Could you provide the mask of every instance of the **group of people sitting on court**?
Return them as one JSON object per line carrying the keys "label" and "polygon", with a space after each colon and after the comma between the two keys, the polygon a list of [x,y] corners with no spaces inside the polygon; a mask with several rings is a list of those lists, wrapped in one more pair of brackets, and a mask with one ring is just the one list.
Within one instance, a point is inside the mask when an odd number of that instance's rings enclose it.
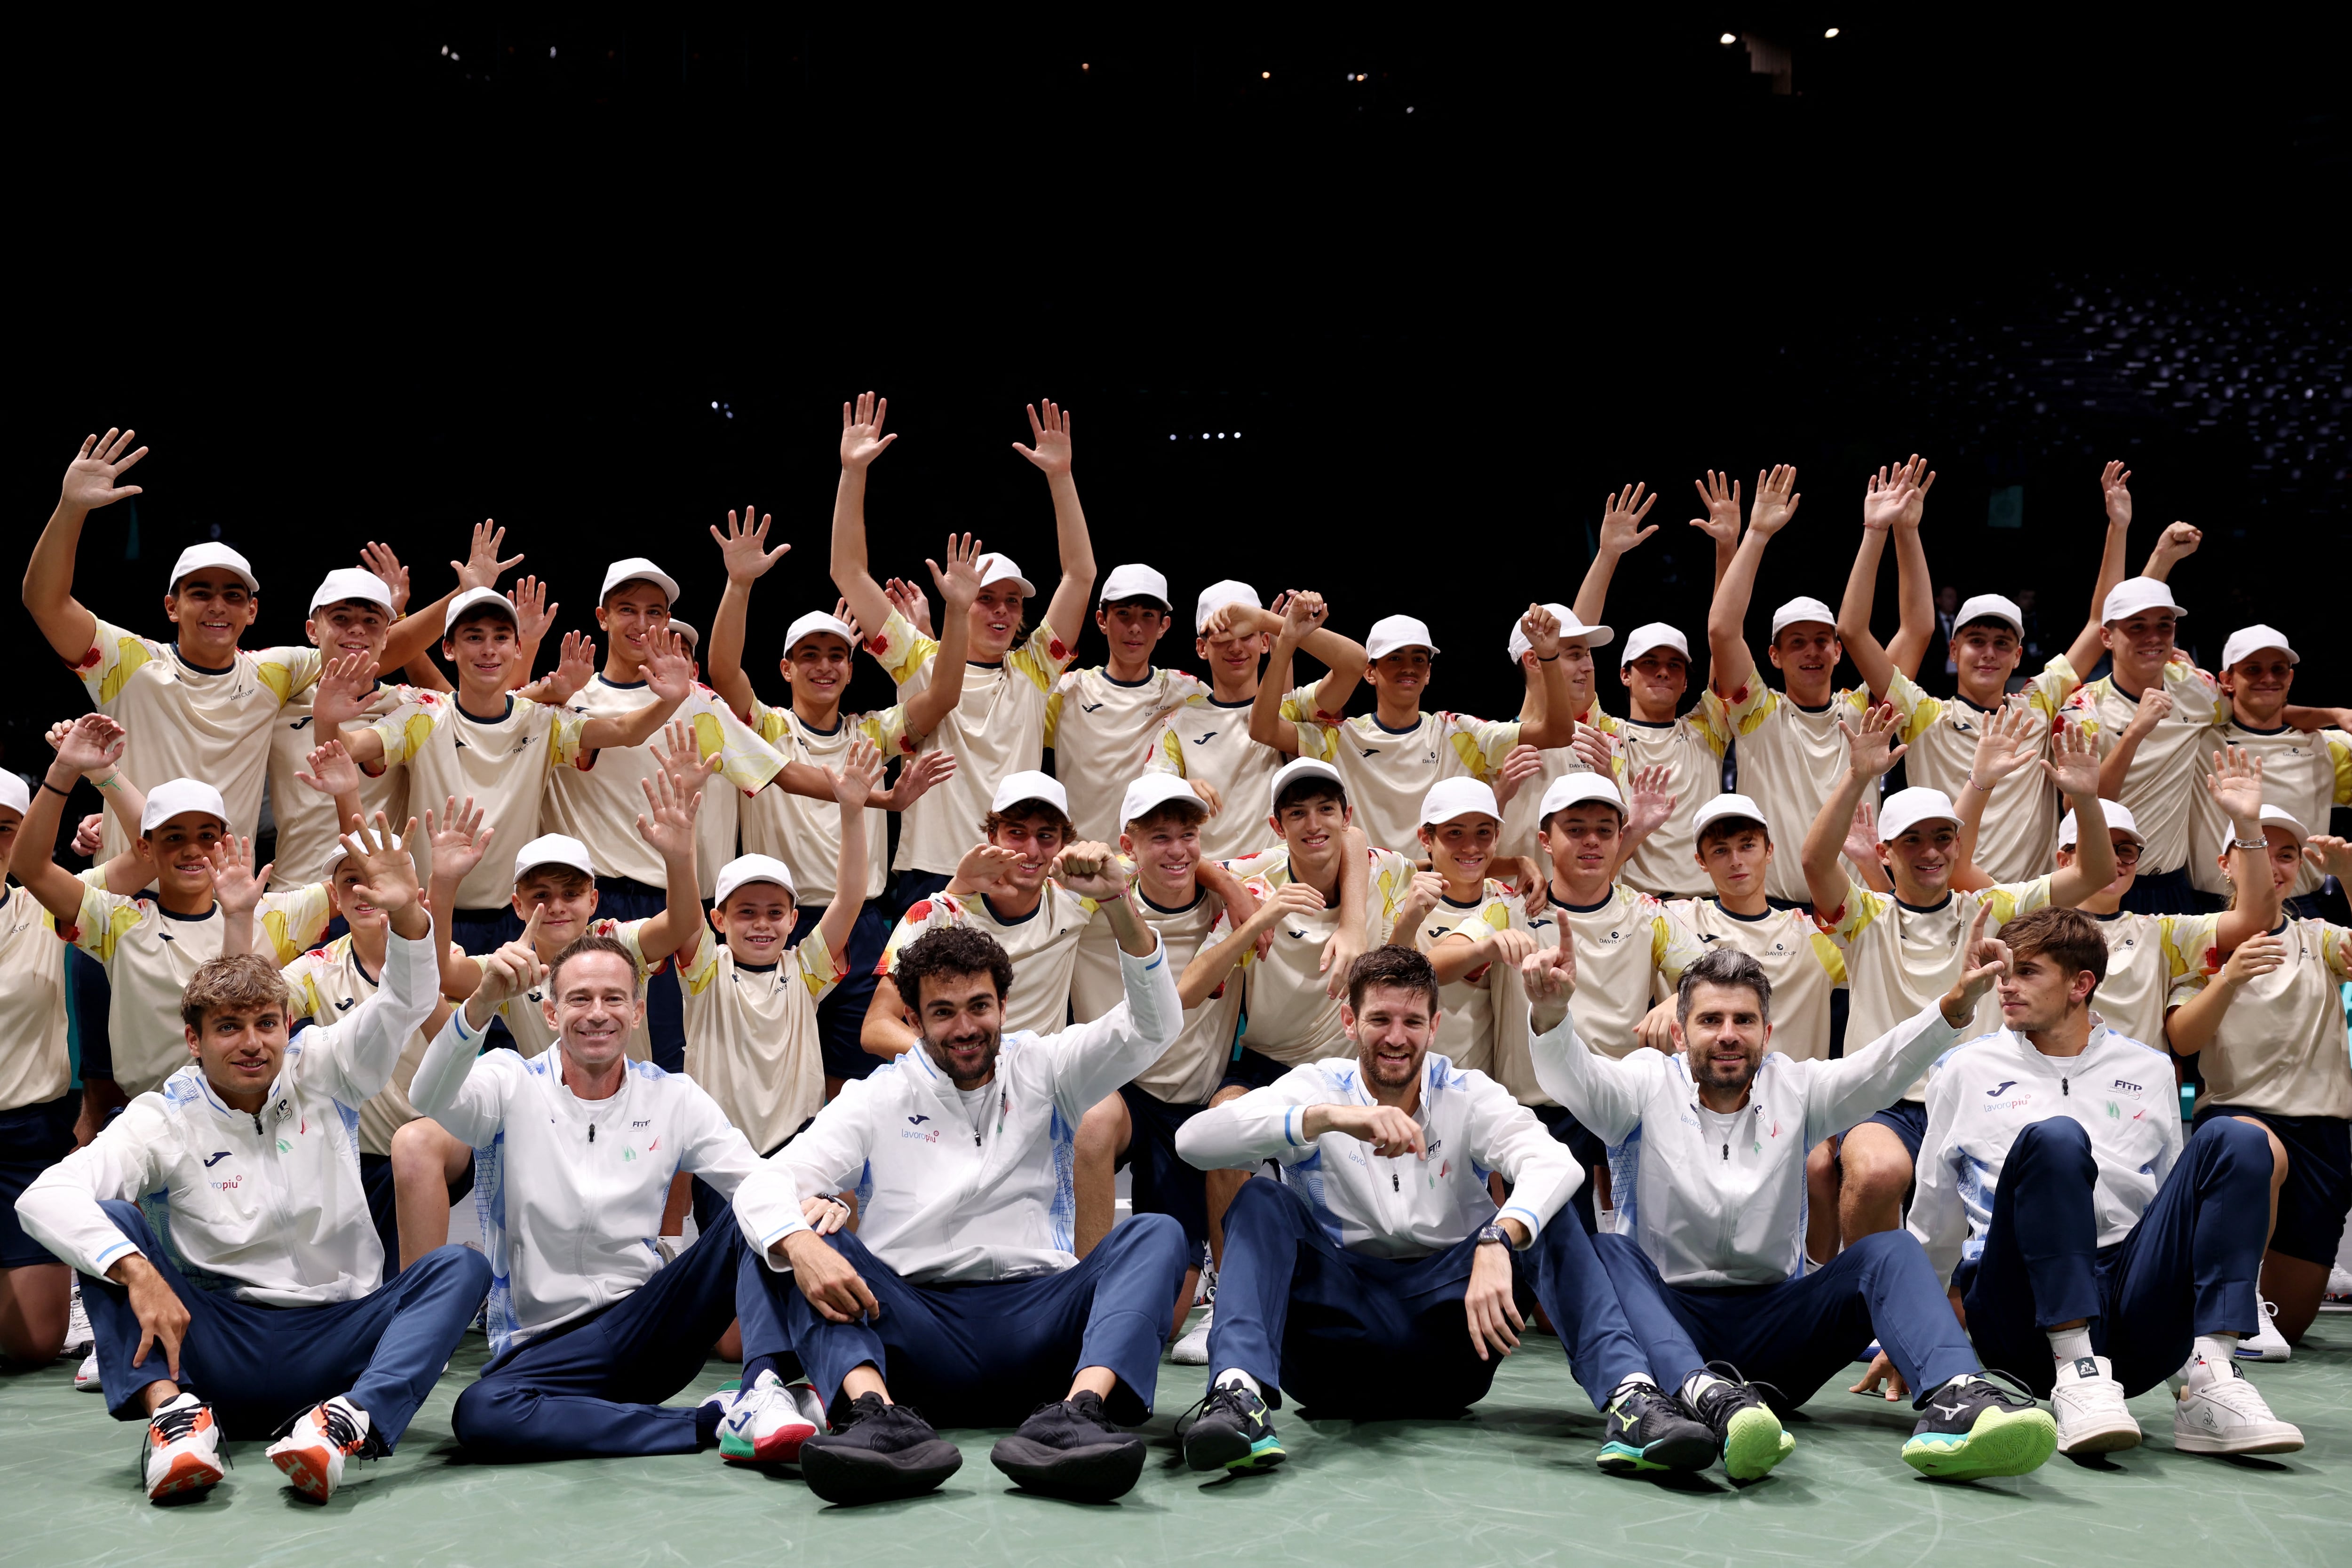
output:
{"label": "group of people sitting on court", "polygon": [[[2352,847],[2323,831],[2352,789],[2344,714],[2287,702],[2295,654],[2269,626],[2232,636],[2218,679],[2179,655],[2167,571],[2197,540],[2175,523],[2142,577],[2123,577],[2129,476],[2109,467],[2105,563],[2081,637],[2012,694],[2023,620],[1999,595],[1969,601],[1948,637],[1959,695],[1922,694],[1925,465],[1873,475],[1843,608],[1800,597],[1773,615],[1769,688],[1743,640],[1760,553],[1798,510],[1792,469],[1698,486],[1718,560],[1706,691],[1685,712],[1690,647],[1664,623],[1624,638],[1625,718],[1599,702],[1602,601],[1654,498],[1612,496],[1576,605],[1529,605],[1507,635],[1526,700],[1508,722],[1425,709],[1437,647],[1408,615],[1341,637],[1318,595],[1213,584],[1195,609],[1202,680],[1150,662],[1173,617],[1166,577],[1139,564],[1097,575],[1061,409],[1030,413],[1063,557],[1044,622],[1014,563],[950,537],[926,594],[868,570],[864,498],[887,407],[845,405],[831,562],[840,601],[791,623],[778,707],[759,700],[740,661],[751,588],[786,552],[750,510],[714,529],[728,580],[706,639],[670,616],[680,585],[646,556],[614,563],[595,613],[609,655],[575,632],[532,674],[556,611],[536,584],[499,593],[500,535],[486,524],[451,595],[411,613],[405,568],[379,545],[318,588],[301,646],[243,650],[258,586],[242,554],[200,544],[173,567],[168,643],[100,622],[70,593],[79,531],[144,452],[124,430],[86,442],[26,576],[26,604],[97,710],[57,727],[37,787],[1,773],[0,1109],[0,1352],[52,1360],[88,1321],[84,1385],[148,1432],[142,1484],[160,1501],[218,1484],[224,1438],[258,1438],[294,1489],[324,1501],[352,1461],[390,1452],[478,1322],[489,1357],[455,1401],[453,1436],[482,1461],[690,1453],[797,1468],[818,1498],[848,1504],[931,1491],[962,1463],[939,1426],[1010,1427],[990,1457],[1024,1490],[1108,1501],[1139,1483],[1163,1357],[1208,1369],[1176,1435],[1192,1470],[1245,1475],[1283,1462],[1275,1412],[1434,1420],[1474,1406],[1535,1327],[1554,1334],[1601,1421],[1600,1468],[1763,1478],[1798,1446],[1783,1419],[1838,1376],[1914,1408],[1902,1459],[1935,1479],[2003,1477],[2143,1440],[2126,1399],[2169,1383],[2176,1448],[2231,1456],[2300,1449],[2239,1363],[2288,1353],[2319,1310],[2352,1197],[2352,1064],[2339,997],[2352,932],[2315,914],[2319,878],[2352,878]],[[841,701],[858,648],[893,678],[897,704],[854,714]],[[67,799],[87,779],[107,809],[78,828],[89,871],[58,864]],[[1876,643],[1870,598],[1894,542],[1904,630]],[[668,1405],[719,1353],[740,1379],[695,1405]],[[274,865],[253,864],[264,786],[278,835]],[[1072,668],[1089,608],[1108,661]],[[452,1243],[451,1210],[470,1195],[479,1236]],[[2175,1063],[2202,1079],[2188,1126]]]}

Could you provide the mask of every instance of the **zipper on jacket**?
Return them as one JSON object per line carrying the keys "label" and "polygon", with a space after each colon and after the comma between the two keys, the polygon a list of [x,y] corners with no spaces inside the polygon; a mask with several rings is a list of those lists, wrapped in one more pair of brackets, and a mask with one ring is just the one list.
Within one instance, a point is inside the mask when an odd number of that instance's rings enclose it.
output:
{"label": "zipper on jacket", "polygon": [[1393,1165],[1391,1171],[1392,1192],[1401,1194],[1401,1180]]}
{"label": "zipper on jacket", "polygon": [[596,1124],[593,1121],[589,1123],[587,1142],[593,1144],[595,1140]]}
{"label": "zipper on jacket", "polygon": [[2061,1082],[2062,1086],[2062,1098],[2070,1097],[2069,1079],[2065,1076],[2062,1075]]}

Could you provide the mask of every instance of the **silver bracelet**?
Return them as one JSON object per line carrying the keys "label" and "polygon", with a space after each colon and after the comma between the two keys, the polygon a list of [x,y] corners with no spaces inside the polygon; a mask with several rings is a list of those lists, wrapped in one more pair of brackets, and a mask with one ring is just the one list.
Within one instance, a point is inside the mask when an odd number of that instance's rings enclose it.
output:
{"label": "silver bracelet", "polygon": [[2249,840],[2232,838],[2231,845],[2232,848],[2260,851],[2267,848],[2267,841],[2262,837]]}

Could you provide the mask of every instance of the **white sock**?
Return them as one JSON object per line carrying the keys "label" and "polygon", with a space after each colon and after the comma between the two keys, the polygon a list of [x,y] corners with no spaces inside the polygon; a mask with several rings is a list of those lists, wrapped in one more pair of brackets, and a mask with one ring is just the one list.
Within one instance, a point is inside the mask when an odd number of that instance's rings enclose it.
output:
{"label": "white sock", "polygon": [[2093,1358],[2094,1353],[2091,1338],[2086,1326],[2075,1328],[2046,1331],[2054,1359],[2059,1364]]}
{"label": "white sock", "polygon": [[1653,1378],[1645,1373],[1635,1373],[1627,1375],[1612,1391],[1607,1403],[1612,1405],[1632,1391],[1641,1390],[1654,1394],[1659,1392],[1658,1386]]}
{"label": "white sock", "polygon": [[1685,1379],[1680,1389],[1681,1396],[1695,1405],[1699,1396],[1709,1387],[1727,1381],[1703,1370],[1691,1375]]}
{"label": "white sock", "polygon": [[2212,1335],[2199,1335],[2195,1341],[2193,1355],[2216,1368],[2231,1365],[2234,1360],[2237,1340],[2235,1336]]}
{"label": "white sock", "polygon": [[1213,1381],[1213,1387],[1242,1386],[1254,1394],[1263,1397],[1263,1390],[1255,1378],[1246,1372],[1237,1368],[1232,1368],[1220,1373]]}

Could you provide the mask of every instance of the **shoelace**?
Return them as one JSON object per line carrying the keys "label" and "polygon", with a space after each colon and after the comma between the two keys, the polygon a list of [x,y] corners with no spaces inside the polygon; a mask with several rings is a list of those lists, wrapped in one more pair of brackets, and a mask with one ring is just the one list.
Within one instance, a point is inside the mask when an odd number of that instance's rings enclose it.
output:
{"label": "shoelace", "polygon": [[[2038,1401],[2023,1380],[2005,1371],[1997,1369],[1982,1369],[1977,1375],[1990,1395],[2005,1408],[2032,1408],[2038,1406]],[[2003,1389],[1992,1383],[1996,1377],[2011,1384],[2011,1389]]]}
{"label": "shoelace", "polygon": [[1713,1430],[1727,1425],[1732,1412],[1725,1411],[1719,1421],[1715,1413],[1727,1403],[1745,1407],[1750,1396],[1769,1405],[1773,1402],[1765,1398],[1762,1391],[1769,1390],[1775,1400],[1786,1402],[1786,1395],[1777,1386],[1767,1383],[1748,1383],[1732,1363],[1717,1361],[1705,1363],[1705,1370],[1726,1381],[1704,1390],[1698,1397],[1691,1413]]}
{"label": "shoelace", "polygon": [[1178,1415],[1173,1435],[1180,1444],[1197,1423],[1219,1409],[1229,1409],[1246,1421],[1255,1415],[1246,1402],[1250,1395],[1249,1391],[1240,1384],[1213,1386],[1202,1398]]}
{"label": "shoelace", "polygon": [[[208,1405],[199,1404],[176,1409],[159,1412],[152,1415],[148,1427],[141,1429],[133,1468],[135,1473],[144,1484],[146,1460],[151,1449],[151,1432],[160,1432],[168,1443],[186,1436],[194,1430],[198,1415],[210,1410]],[[234,1459],[226,1448],[217,1448],[215,1457],[226,1468],[234,1468]]]}
{"label": "shoelace", "polygon": [[1098,1405],[1091,1408],[1073,1399],[1044,1401],[1030,1413],[1030,1419],[1054,1410],[1066,1410],[1078,1418],[1108,1431],[1118,1431],[1117,1427]]}
{"label": "shoelace", "polygon": [[331,1402],[322,1406],[325,1412],[324,1431],[330,1444],[348,1455],[354,1455],[364,1441],[358,1428],[342,1409]]}

